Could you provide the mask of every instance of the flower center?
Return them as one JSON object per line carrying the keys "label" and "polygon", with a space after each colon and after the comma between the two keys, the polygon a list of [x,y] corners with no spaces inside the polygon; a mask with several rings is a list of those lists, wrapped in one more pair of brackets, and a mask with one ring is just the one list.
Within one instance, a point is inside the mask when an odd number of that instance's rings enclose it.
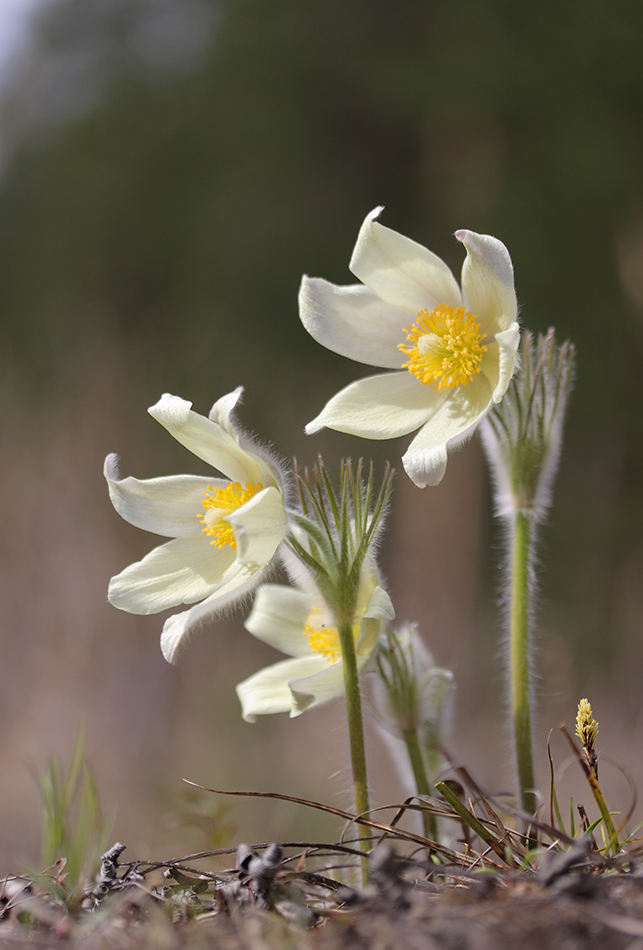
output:
{"label": "flower center", "polygon": [[[341,658],[341,646],[337,628],[326,625],[319,616],[321,608],[315,605],[311,610],[307,618],[303,634],[308,637],[310,647],[314,651],[319,653],[330,662],[335,662]],[[353,634],[355,642],[359,633],[359,622],[353,625]]]}
{"label": "flower center", "polygon": [[263,485],[248,481],[244,489],[240,482],[231,482],[224,488],[213,488],[208,486],[209,493],[205,491],[202,502],[204,513],[198,516],[204,526],[201,530],[214,538],[209,544],[216,545],[221,549],[226,545],[230,545],[235,551],[236,545],[233,528],[225,519],[225,514],[236,510],[263,489]]}
{"label": "flower center", "polygon": [[432,383],[435,390],[449,390],[460,385],[466,385],[481,369],[480,364],[487,347],[481,342],[485,337],[476,318],[462,306],[456,308],[441,303],[429,313],[426,309],[419,313],[415,324],[404,330],[408,334],[406,342],[397,347],[411,359],[401,367],[406,368],[424,384]]}

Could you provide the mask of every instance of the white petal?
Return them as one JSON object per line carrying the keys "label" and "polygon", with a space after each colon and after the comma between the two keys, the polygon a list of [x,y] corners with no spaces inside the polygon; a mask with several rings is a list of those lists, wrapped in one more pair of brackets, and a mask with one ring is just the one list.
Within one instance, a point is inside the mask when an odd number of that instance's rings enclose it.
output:
{"label": "white petal", "polygon": [[224,487],[229,483],[218,479],[208,479],[199,476],[183,475],[142,480],[131,477],[119,479],[117,455],[111,454],[105,459],[104,474],[108,484],[110,497],[115,509],[124,519],[138,528],[168,537],[178,537],[200,532],[202,527],[198,517],[203,513],[202,501],[204,492],[210,487]]}
{"label": "white petal", "polygon": [[406,358],[397,347],[406,340],[405,328],[413,322],[408,312],[386,303],[362,285],[338,286],[322,279],[303,276],[299,295],[299,310],[302,323],[315,340],[332,351],[359,362],[398,370]]}
{"label": "white petal", "polygon": [[238,403],[242,396],[244,390],[243,386],[239,386],[233,391],[223,396],[214,403],[209,414],[209,419],[222,428],[237,440],[237,428],[234,423],[233,418],[233,413]]}
{"label": "white petal", "polygon": [[316,419],[306,426],[307,435],[314,433],[325,427],[366,438],[377,439],[387,439],[407,434],[427,422],[443,402],[446,397],[431,386],[426,386],[406,371],[368,377],[359,380],[342,390],[330,400]]}
{"label": "white petal", "polygon": [[405,470],[414,483],[420,487],[439,484],[446,470],[448,448],[454,448],[471,435],[490,407],[491,401],[491,389],[488,381],[483,374],[478,374],[467,384],[450,391],[448,398],[431,420],[422,428],[411,443],[402,460]]}
{"label": "white petal", "polygon": [[508,329],[496,334],[496,341],[499,346],[499,367],[498,380],[493,392],[492,398],[495,403],[500,402],[508,387],[511,379],[517,367],[517,351],[520,340],[519,324],[515,323]]}
{"label": "white petal", "polygon": [[286,533],[287,521],[281,492],[272,486],[260,492],[239,508],[227,515],[226,519],[233,527],[237,549],[237,559],[244,564],[262,566],[270,561]]}
{"label": "white petal", "polygon": [[196,536],[178,538],[154,549],[142,560],[131,565],[110,581],[108,598],[114,606],[135,614],[151,614],[184,603],[193,603],[211,594],[222,581],[226,571],[235,561],[235,551],[228,545],[222,549],[210,544],[207,536],[202,533]]}
{"label": "white petal", "polygon": [[235,561],[226,571],[215,591],[201,603],[184,612],[174,615],[166,620],[161,637],[161,648],[167,662],[175,662],[179,648],[183,646],[189,636],[197,629],[247,596],[261,582],[266,569],[254,570]]}
{"label": "white petal", "polygon": [[360,231],[349,267],[352,273],[383,300],[414,315],[425,309],[431,310],[441,302],[456,307],[461,305],[462,299],[459,287],[449,267],[437,256],[419,244],[402,235],[379,224],[374,220],[383,209],[377,208],[367,216]]}
{"label": "white petal", "polygon": [[164,657],[168,663],[175,663],[178,655],[178,652],[187,633],[189,625],[189,620],[191,611],[189,610],[172,616],[167,619],[164,624],[161,636],[161,650]]}
{"label": "white petal", "polygon": [[290,712],[292,718],[304,711],[296,708],[289,683],[292,678],[306,677],[328,664],[321,656],[307,656],[309,657],[285,660],[265,668],[237,685],[236,691],[242,707],[242,714],[245,721],[255,722],[257,715]]}
{"label": "white petal", "polygon": [[356,644],[356,651],[359,656],[368,656],[375,647],[380,637],[382,630],[383,621],[395,619],[395,612],[390,597],[382,587],[376,586],[371,593],[364,613],[360,623],[360,629]]}
{"label": "white petal", "polygon": [[493,237],[465,230],[456,231],[456,238],[464,244],[467,250],[467,254],[462,271],[462,289],[466,308],[479,317],[482,330],[490,337],[496,336],[497,332],[509,329],[517,320],[517,304],[514,283],[513,267],[509,253],[503,243]]}
{"label": "white petal", "polygon": [[307,618],[311,608],[311,600],[304,592],[282,585],[267,584],[260,587],[257,592],[252,610],[244,625],[246,629],[259,639],[284,653],[294,657],[309,656],[312,652],[304,630]]}
{"label": "white petal", "polygon": [[178,397],[165,393],[157,404],[147,411],[170,432],[179,442],[200,458],[222,473],[233,482],[238,481],[244,484],[251,481],[266,485],[265,474],[256,456],[240,448],[237,439],[213,421],[191,410],[191,403]]}
{"label": "white petal", "polygon": [[[324,660],[324,665],[318,671],[291,679],[289,684],[293,697],[293,710],[290,717],[297,716],[307,709],[329,701],[344,693],[344,682],[343,665],[341,661],[330,663]],[[362,672],[369,660],[371,655],[357,657],[358,672]]]}
{"label": "white petal", "polygon": [[517,350],[520,340],[519,324],[515,323],[509,330],[498,332],[495,340],[487,344],[487,350],[483,356],[481,367],[481,371],[491,385],[493,401],[497,403],[501,400],[517,367]]}

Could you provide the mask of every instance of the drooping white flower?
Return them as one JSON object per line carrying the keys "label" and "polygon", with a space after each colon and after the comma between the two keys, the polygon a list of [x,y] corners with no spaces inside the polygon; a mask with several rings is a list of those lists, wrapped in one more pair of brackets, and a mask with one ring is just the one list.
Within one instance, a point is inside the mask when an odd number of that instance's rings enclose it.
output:
{"label": "drooping white flower", "polygon": [[445,711],[445,702],[454,686],[454,677],[451,671],[436,665],[432,654],[425,645],[415,624],[405,623],[395,630],[389,629],[380,647],[377,658],[378,675],[373,677],[377,717],[382,726],[402,740],[409,731],[417,732],[421,741],[426,744],[443,739],[441,733]]}
{"label": "drooping white flower", "polygon": [[[311,578],[304,575],[299,569],[299,589],[282,585],[263,585],[258,589],[253,608],[245,626],[253,635],[291,657],[265,668],[235,687],[242,706],[243,719],[254,722],[258,715],[289,712],[292,719],[308,709],[341,695],[344,690],[343,662],[336,620]],[[364,670],[380,638],[385,622],[395,617],[389,595],[381,588],[376,568],[372,566],[363,570],[353,620],[353,631],[359,673]]]}
{"label": "drooping white flower", "polygon": [[183,445],[226,477],[222,479],[185,475],[142,480],[119,477],[117,455],[108,455],[104,471],[113,505],[122,518],[144,530],[172,538],[114,577],[109,584],[108,598],[115,607],[137,614],[153,614],[185,603],[197,606],[168,618],[163,627],[161,646],[165,658],[172,663],[183,640],[195,627],[243,597],[260,582],[287,530],[281,474],[275,464],[244,436],[233,420],[233,411],[244,389],[240,387],[215,402],[208,419],[191,410],[191,403],[167,393],[148,411]]}
{"label": "drooping white flower", "polygon": [[493,404],[501,401],[514,371],[519,335],[512,263],[508,251],[498,239],[462,229],[455,234],[468,251],[462,270],[462,290],[448,267],[439,257],[415,242],[376,222],[381,207],[368,214],[360,231],[349,267],[362,284],[339,287],[320,278],[303,277],[299,298],[300,314],[304,326],[318,342],[347,358],[397,371],[361,379],[336,394],[305,430],[310,434],[326,427],[366,438],[384,439],[402,436],[420,428],[402,459],[405,470],[418,487],[437,484],[446,472],[447,452],[469,437]]}

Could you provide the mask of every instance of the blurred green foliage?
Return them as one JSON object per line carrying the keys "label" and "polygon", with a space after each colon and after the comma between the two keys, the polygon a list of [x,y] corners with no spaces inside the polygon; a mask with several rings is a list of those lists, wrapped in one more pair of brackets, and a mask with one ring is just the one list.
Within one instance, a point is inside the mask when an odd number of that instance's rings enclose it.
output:
{"label": "blurred green foliage", "polygon": [[[309,0],[209,0],[209,23],[199,55],[179,69],[140,56],[130,41],[144,1],[105,4],[98,0],[60,0],[44,10],[31,62],[5,104],[6,166],[0,188],[0,366],[38,399],[46,397],[93,340],[131,353],[138,384],[152,403],[163,389],[194,399],[201,408],[242,381],[248,389],[249,423],[279,439],[277,420],[292,404],[302,426],[355,371],[355,366],[313,344],[297,320],[296,292],[302,271],[349,283],[347,264],[360,223],[372,206],[387,204],[384,223],[431,247],[457,269],[462,259],[451,233],[460,226],[495,234],[511,249],[524,324],[537,332],[553,324],[578,347],[578,372],[551,541],[547,596],[566,602],[581,664],[585,637],[607,656],[620,636],[612,593],[639,557],[643,523],[643,376],[641,372],[643,257],[643,6],[635,0],[517,3],[512,0]],[[65,62],[85,50],[87,63],[74,91],[89,89],[87,103],[46,111],[58,73],[46,64]]]}
{"label": "blurred green foliage", "polygon": [[[101,856],[106,849],[113,822],[103,818],[95,777],[85,758],[86,744],[86,728],[79,726],[67,772],[63,773],[57,759],[51,758],[38,780],[42,806],[42,841],[41,860],[43,879],[49,881],[52,887],[58,886],[79,900],[83,893],[83,888],[97,872]],[[50,876],[55,869],[56,878]]]}

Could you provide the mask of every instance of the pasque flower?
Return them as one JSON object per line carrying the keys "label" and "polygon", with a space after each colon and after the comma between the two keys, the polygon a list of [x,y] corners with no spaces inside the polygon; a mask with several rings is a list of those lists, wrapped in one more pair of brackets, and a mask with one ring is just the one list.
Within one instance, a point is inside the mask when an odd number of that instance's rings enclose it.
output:
{"label": "pasque flower", "polygon": [[443,738],[441,734],[447,697],[454,687],[454,677],[452,671],[436,666],[431,653],[423,643],[416,625],[407,623],[394,630],[390,628],[378,651],[377,664],[379,676],[374,678],[377,714],[382,726],[403,740],[408,730],[415,730],[424,744],[428,745]]}
{"label": "pasque flower", "polygon": [[[263,585],[258,589],[252,611],[244,625],[253,635],[291,657],[263,669],[236,686],[245,721],[254,722],[257,715],[286,712],[295,718],[307,709],[344,694],[344,676],[341,647],[336,620],[311,577],[307,577],[299,568],[298,588],[272,584]],[[376,567],[364,565],[352,625],[358,672],[365,668],[380,638],[384,624],[395,616],[389,595],[382,589]]]}
{"label": "pasque flower", "polygon": [[[443,741],[443,730],[447,701],[453,689],[453,675],[450,671],[436,667],[431,654],[422,641],[415,624],[404,624],[396,630],[388,629],[377,653],[377,674],[373,679],[375,709],[380,730],[392,753],[394,761],[399,762],[404,775],[410,766],[418,795],[433,795],[430,774],[440,761],[439,743]],[[424,811],[422,816],[425,835],[435,841],[437,836],[437,823],[434,815]],[[406,746],[406,758],[400,758],[400,744]]]}
{"label": "pasque flower", "polygon": [[540,334],[535,338],[528,332],[523,333],[521,344],[521,371],[513,378],[501,405],[493,409],[483,423],[480,432],[495,484],[495,499],[498,516],[511,519],[515,511],[521,510],[536,522],[543,522],[551,503],[551,491],[562,447],[563,426],[567,402],[573,384],[575,348],[568,340],[558,346],[554,328],[550,328],[546,335]]}
{"label": "pasque flower", "polygon": [[196,604],[191,609],[171,616],[162,628],[161,647],[165,658],[172,663],[183,640],[195,627],[240,599],[260,582],[286,532],[282,476],[276,463],[243,434],[233,420],[233,411],[243,391],[240,387],[216,401],[207,419],[191,410],[191,403],[167,393],[149,411],[181,444],[226,477],[220,478],[186,475],[149,479],[119,478],[116,455],[106,457],[105,473],[113,506],[124,519],[142,529],[174,539],[153,549],[142,561],[132,564],[110,581],[108,596],[112,605],[135,614],[151,614],[183,604]]}
{"label": "pasque flower", "polygon": [[384,439],[402,436],[420,428],[402,459],[405,470],[418,487],[437,484],[445,474],[448,451],[470,436],[493,403],[501,400],[513,375],[519,338],[512,263],[506,247],[496,238],[461,229],[455,233],[468,252],[462,269],[462,290],[448,267],[439,257],[415,242],[377,223],[381,207],[368,214],[360,231],[349,267],[362,284],[337,286],[319,278],[303,277],[299,298],[300,314],[304,326],[318,342],[349,359],[398,371],[360,379],[335,395],[305,430],[310,434],[326,427],[367,438]]}
{"label": "pasque flower", "polygon": [[494,483],[496,513],[510,530],[503,532],[507,548],[506,563],[510,588],[508,616],[510,706],[513,725],[517,775],[523,811],[532,815],[538,807],[535,785],[531,718],[532,698],[532,628],[535,617],[534,609],[536,574],[534,569],[538,526],[544,522],[551,503],[553,482],[561,450],[565,410],[573,379],[575,350],[569,340],[558,347],[554,328],[545,335],[539,334],[536,341],[529,332],[524,332],[521,343],[521,369],[512,380],[500,405],[493,408],[481,426],[482,438]]}

